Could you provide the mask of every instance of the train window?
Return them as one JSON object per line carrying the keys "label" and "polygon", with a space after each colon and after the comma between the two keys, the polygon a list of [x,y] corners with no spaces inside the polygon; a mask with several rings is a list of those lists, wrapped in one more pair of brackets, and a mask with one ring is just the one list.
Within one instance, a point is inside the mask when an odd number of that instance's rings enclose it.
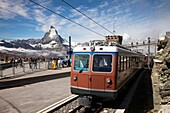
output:
{"label": "train window", "polygon": [[139,66],[140,58],[137,58],[136,64],[137,68]]}
{"label": "train window", "polygon": [[127,68],[127,58],[128,57],[124,56],[124,70],[128,69]]}
{"label": "train window", "polygon": [[131,67],[131,57],[129,57],[129,67]]}
{"label": "train window", "polygon": [[125,70],[124,69],[124,56],[121,56],[121,71]]}
{"label": "train window", "polygon": [[79,71],[88,71],[89,69],[89,55],[87,54],[76,54],[74,60],[74,70]]}
{"label": "train window", "polygon": [[131,64],[133,68],[135,64],[135,57],[132,57],[131,60]]}
{"label": "train window", "polygon": [[101,55],[97,54],[99,55],[94,55],[93,60],[93,66],[92,70],[98,72],[111,72],[112,68],[112,64],[113,66],[112,61],[112,55]]}
{"label": "train window", "polygon": [[121,72],[121,56],[119,56],[118,59],[118,73]]}
{"label": "train window", "polygon": [[127,55],[126,60],[127,58],[126,63],[126,70],[129,66],[129,57]]}

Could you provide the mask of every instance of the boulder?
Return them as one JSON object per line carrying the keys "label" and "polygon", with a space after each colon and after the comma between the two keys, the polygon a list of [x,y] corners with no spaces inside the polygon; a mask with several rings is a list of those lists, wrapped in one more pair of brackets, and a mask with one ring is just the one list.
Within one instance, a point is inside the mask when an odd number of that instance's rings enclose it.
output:
{"label": "boulder", "polygon": [[168,54],[164,59],[165,62],[170,63],[170,54]]}
{"label": "boulder", "polygon": [[162,71],[163,70],[167,70],[168,68],[166,64],[165,63],[160,65]]}

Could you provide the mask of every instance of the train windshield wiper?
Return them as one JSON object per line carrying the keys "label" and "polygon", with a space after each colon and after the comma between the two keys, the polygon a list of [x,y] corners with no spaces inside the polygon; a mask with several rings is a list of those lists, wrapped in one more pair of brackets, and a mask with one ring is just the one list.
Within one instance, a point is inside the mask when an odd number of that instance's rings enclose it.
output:
{"label": "train windshield wiper", "polygon": [[80,73],[84,72],[83,71],[83,68],[85,67],[82,67],[79,72]]}

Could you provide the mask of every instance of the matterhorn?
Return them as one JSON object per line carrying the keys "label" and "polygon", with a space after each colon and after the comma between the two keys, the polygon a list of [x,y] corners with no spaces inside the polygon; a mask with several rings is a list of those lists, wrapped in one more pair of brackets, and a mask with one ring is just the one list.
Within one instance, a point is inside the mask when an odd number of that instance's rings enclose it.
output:
{"label": "matterhorn", "polygon": [[[46,51],[46,50],[51,52],[52,51],[59,52],[65,54],[66,54],[66,51],[68,51],[68,42],[67,40],[62,38],[58,33],[56,29],[52,26],[50,28],[45,34],[42,39],[31,39],[21,40],[17,39],[19,40],[8,41],[4,40],[0,40],[0,47],[5,48],[7,50],[11,51],[11,49],[15,48],[15,49],[19,48],[21,49],[25,49],[25,51],[28,50],[37,50]],[[13,52],[8,52],[11,53]]]}
{"label": "matterhorn", "polygon": [[68,42],[68,41],[64,39],[59,35],[58,34],[58,33],[54,27],[55,26],[51,26],[48,32],[46,32],[44,36],[40,41],[41,47],[45,49],[52,49],[58,51],[66,51],[67,50],[67,46],[69,45],[64,45],[64,43]]}

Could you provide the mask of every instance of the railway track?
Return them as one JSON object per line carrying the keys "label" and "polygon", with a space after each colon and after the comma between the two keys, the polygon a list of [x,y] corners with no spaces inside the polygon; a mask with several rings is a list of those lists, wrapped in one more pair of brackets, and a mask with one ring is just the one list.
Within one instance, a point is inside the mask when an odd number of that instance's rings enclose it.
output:
{"label": "railway track", "polygon": [[78,95],[72,95],[58,102],[53,104],[53,105],[47,107],[42,110],[37,112],[38,113],[124,113],[128,111],[128,108],[130,104],[134,93],[143,74],[147,73],[147,72],[146,68],[145,70],[141,72],[135,80],[135,82],[131,85],[129,89],[126,89],[130,91],[124,93],[115,100],[113,101],[109,101],[102,103],[93,105],[89,108],[81,106],[78,103]]}
{"label": "railway track", "polygon": [[[51,105],[37,112],[38,113],[50,113],[54,112],[57,113],[61,113],[61,110],[63,112],[64,111],[66,113],[65,111],[67,111],[67,112],[73,109],[76,109],[73,107],[77,107],[78,103],[76,99],[80,96],[77,95],[72,95],[66,98]],[[74,106],[72,106],[72,105],[76,105]],[[71,105],[70,107],[70,103]]]}

